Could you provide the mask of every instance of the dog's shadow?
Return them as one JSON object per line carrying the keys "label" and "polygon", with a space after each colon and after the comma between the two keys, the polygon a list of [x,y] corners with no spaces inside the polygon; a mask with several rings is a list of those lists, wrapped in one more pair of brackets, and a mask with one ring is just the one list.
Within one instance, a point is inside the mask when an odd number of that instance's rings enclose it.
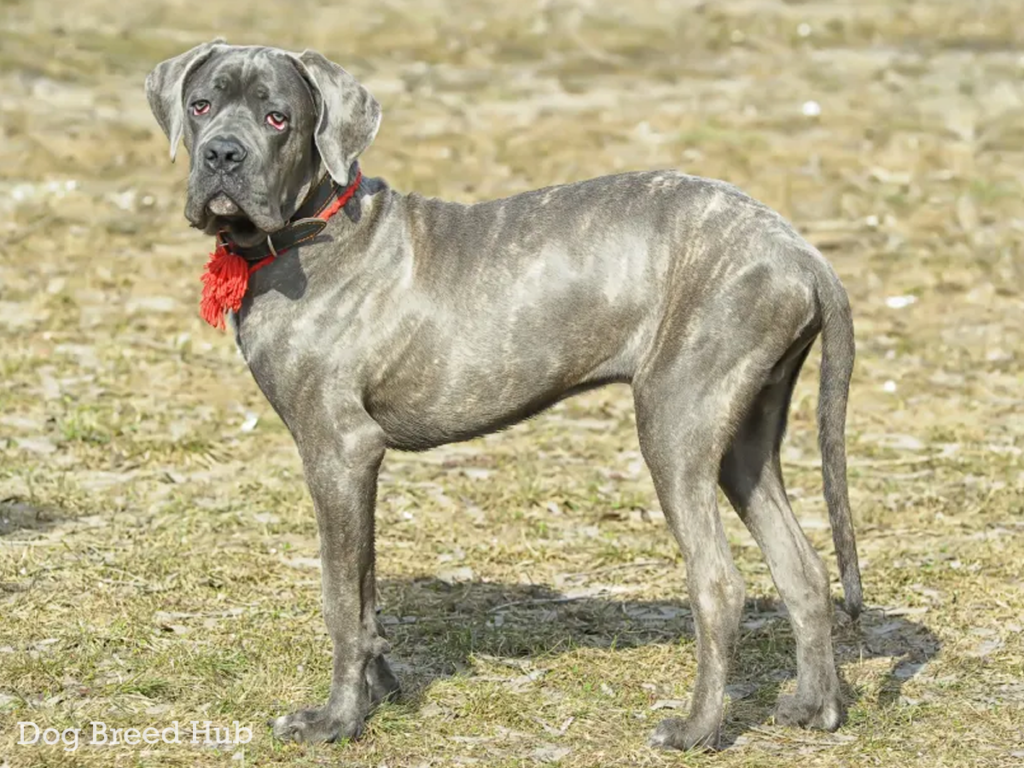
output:
{"label": "dog's shadow", "polygon": [[28,502],[16,496],[0,499],[0,537],[23,533],[33,534],[38,533],[48,533],[63,525],[73,522],[74,518],[69,516],[60,508]]}
{"label": "dog's shadow", "polygon": [[[486,656],[543,667],[543,657],[580,648],[625,650],[652,645],[686,645],[678,653],[696,653],[692,613],[688,601],[649,601],[557,591],[544,586],[473,581],[451,584],[432,578],[380,582],[382,609],[380,618],[393,649],[396,671],[403,682],[405,706],[419,708],[431,683],[445,677],[474,674],[473,659]],[[723,733],[723,745],[728,746],[744,731],[771,721],[776,700],[786,681],[796,677],[795,647],[785,608],[779,600],[748,600],[744,609],[743,626],[727,689],[732,701]],[[900,701],[902,686],[939,652],[941,642],[926,625],[870,607],[855,623],[837,605],[832,629],[838,665],[885,657],[889,662],[883,683],[877,687],[877,704],[886,708]],[[689,692],[693,680],[650,680],[659,692],[652,698],[667,698],[670,690]],[[840,671],[844,699],[848,707],[866,694],[846,682]],[[653,712],[653,721],[685,712]]]}

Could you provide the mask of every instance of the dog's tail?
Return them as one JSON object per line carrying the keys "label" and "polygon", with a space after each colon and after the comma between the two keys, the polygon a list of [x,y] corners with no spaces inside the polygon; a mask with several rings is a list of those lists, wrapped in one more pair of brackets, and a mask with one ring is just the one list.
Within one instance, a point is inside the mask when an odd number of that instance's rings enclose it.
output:
{"label": "dog's tail", "polygon": [[829,514],[830,524],[844,591],[846,612],[855,620],[862,610],[862,587],[848,492],[845,441],[845,424],[850,383],[855,355],[854,329],[848,297],[832,267],[825,262],[825,270],[818,272],[818,297],[822,323],[821,340],[822,353],[819,390],[818,420],[824,492]]}

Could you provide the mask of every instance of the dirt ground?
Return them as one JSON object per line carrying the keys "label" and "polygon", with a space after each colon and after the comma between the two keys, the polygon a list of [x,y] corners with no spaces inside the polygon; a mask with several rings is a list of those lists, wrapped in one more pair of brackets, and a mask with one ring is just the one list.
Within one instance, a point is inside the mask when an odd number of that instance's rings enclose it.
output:
{"label": "dirt ground", "polygon": [[[0,767],[269,765],[420,766],[1013,766],[1024,762],[1024,14],[1017,0],[975,2],[596,0],[379,0],[372,2],[0,0]],[[144,99],[142,79],[155,62],[219,34],[237,42],[318,48],[361,78],[384,106],[384,124],[362,167],[398,188],[471,201],[620,170],[671,167],[731,181],[785,214],[832,260],[852,295],[859,349],[848,422],[851,489],[869,609],[857,627],[837,615],[835,633],[850,719],[836,735],[774,726],[773,701],[794,684],[793,638],[758,550],[726,504],[721,509],[749,595],[724,732],[727,749],[716,755],[663,753],[646,746],[646,736],[663,716],[684,714],[695,668],[693,629],[680,554],[668,534],[637,446],[629,391],[622,386],[582,396],[504,434],[423,454],[387,457],[378,507],[380,600],[406,698],[379,711],[359,743],[314,747],[276,744],[263,724],[267,717],[322,700],[329,685],[329,646],[321,620],[314,516],[291,439],[256,389],[230,339],[197,318],[198,278],[211,244],[182,218],[185,162],[173,165]],[[813,353],[795,397],[784,467],[795,511],[836,575],[820,483],[814,421],[818,353]],[[90,720],[117,729],[195,721],[253,727],[249,744],[118,746],[88,745]],[[77,750],[19,743],[19,722],[84,730]]]}

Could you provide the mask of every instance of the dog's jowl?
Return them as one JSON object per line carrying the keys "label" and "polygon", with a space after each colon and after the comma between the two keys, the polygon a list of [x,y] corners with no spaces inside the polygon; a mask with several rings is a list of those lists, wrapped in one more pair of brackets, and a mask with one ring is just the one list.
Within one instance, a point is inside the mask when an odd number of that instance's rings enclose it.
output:
{"label": "dog's jowl", "polygon": [[797,647],[797,692],[779,703],[778,721],[831,730],[839,726],[842,709],[832,647],[829,573],[796,522],[784,489],[778,452],[792,389],[815,338],[822,337],[819,424],[825,490],[848,612],[856,616],[861,604],[860,578],[847,494],[844,425],[855,346],[846,291],[825,259],[774,212],[728,184],[668,171],[615,175],[468,206],[396,192],[380,179],[361,176],[357,160],[379,130],[381,111],[377,101],[345,70],[320,55],[213,42],[159,64],[145,83],[152,110],[175,150],[182,139],[190,156],[186,218],[219,241],[204,295],[204,316],[216,324],[230,313],[240,347],[258,385],[294,436],[314,503],[321,540],[324,617],[333,643],[333,683],[325,706],[280,717],[272,727],[279,738],[323,742],[360,735],[371,708],[399,690],[384,655],[388,647],[375,621],[374,512],[378,470],[386,449],[419,450],[484,434],[527,417],[571,394],[612,382],[628,382],[634,394],[639,440],[671,532],[683,551],[697,635],[698,669],[688,718],[662,721],[652,736],[653,744],[684,749],[717,744],[729,663],[744,603],[744,585],[730,554],[716,502],[716,486],[723,490],[761,548],[791,616]]}

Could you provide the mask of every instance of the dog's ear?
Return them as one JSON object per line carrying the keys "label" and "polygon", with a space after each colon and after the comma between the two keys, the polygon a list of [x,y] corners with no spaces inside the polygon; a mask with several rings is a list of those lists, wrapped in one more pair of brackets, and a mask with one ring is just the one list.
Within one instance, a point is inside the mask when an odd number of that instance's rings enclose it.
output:
{"label": "dog's ear", "polygon": [[160,63],[147,77],[145,83],[146,96],[154,116],[170,142],[170,156],[172,163],[175,159],[177,147],[182,137],[184,128],[184,86],[190,74],[217,52],[228,47],[221,37],[211,42],[202,44],[184,53]]}
{"label": "dog's ear", "polygon": [[349,73],[317,52],[308,49],[299,55],[290,54],[311,87],[318,112],[317,124],[314,133],[315,144],[329,174],[340,185],[347,185],[349,169],[355,160],[373,141],[381,122],[381,108],[375,98]]}

